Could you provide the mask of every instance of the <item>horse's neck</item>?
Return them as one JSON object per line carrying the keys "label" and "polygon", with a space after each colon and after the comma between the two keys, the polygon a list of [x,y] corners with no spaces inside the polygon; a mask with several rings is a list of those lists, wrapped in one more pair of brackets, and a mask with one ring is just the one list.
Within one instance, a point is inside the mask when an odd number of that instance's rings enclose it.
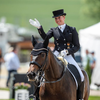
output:
{"label": "horse's neck", "polygon": [[54,80],[60,78],[63,71],[63,67],[59,64],[58,64],[57,60],[51,51],[49,49],[48,58],[49,62],[48,60],[49,64],[48,62],[48,70],[45,71],[45,75],[48,80]]}

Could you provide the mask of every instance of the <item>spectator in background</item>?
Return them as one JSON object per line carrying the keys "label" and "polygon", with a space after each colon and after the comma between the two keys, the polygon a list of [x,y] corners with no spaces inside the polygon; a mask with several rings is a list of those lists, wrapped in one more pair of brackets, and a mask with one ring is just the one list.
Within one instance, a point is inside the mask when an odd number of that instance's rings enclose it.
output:
{"label": "spectator in background", "polygon": [[1,73],[1,69],[2,57],[2,50],[0,48],[0,75]]}
{"label": "spectator in background", "polygon": [[91,52],[90,61],[91,74],[92,74],[94,67],[95,69],[96,64],[96,60],[94,55],[96,54],[93,52]]}
{"label": "spectator in background", "polygon": [[85,55],[82,59],[83,65],[84,70],[87,64],[88,60],[90,60],[90,55],[88,49],[85,50]]}
{"label": "spectator in background", "polygon": [[0,48],[0,60],[2,57],[2,52]]}
{"label": "spectator in background", "polygon": [[96,64],[96,60],[94,56],[94,52],[91,52],[91,53],[86,49],[85,53],[86,53],[85,57],[83,57],[83,66],[88,75],[89,79],[90,84],[91,82],[91,77],[93,70],[94,69]]}
{"label": "spectator in background", "polygon": [[6,84],[7,88],[9,85],[10,75],[15,72],[17,73],[17,71],[20,66],[20,62],[18,57],[16,53],[15,54],[16,50],[12,47],[11,46],[8,50],[8,54],[7,52],[4,57],[4,61],[6,65],[6,67],[8,71],[8,76]]}

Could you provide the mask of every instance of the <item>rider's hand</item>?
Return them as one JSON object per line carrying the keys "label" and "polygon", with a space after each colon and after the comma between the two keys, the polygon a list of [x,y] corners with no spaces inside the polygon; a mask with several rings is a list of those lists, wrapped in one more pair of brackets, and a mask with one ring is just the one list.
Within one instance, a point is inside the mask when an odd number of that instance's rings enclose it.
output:
{"label": "rider's hand", "polygon": [[60,55],[63,57],[64,57],[68,54],[68,50],[65,50],[65,49],[61,51]]}
{"label": "rider's hand", "polygon": [[30,19],[29,20],[30,24],[37,28],[41,28],[39,27],[41,26],[39,22],[36,18],[34,20]]}

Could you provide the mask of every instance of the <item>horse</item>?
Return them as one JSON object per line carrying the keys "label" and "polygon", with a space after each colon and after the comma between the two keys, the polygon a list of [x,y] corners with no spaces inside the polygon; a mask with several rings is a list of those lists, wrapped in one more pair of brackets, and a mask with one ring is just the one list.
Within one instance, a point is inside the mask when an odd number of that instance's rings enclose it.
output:
{"label": "horse", "polygon": [[[42,100],[77,100],[77,87],[74,79],[73,78],[73,77],[67,68],[62,62],[57,59],[57,58],[53,53],[48,46],[49,40],[47,36],[43,43],[42,42],[38,43],[35,39],[33,35],[32,37],[32,43],[34,48],[33,49],[31,53],[32,57],[32,62],[31,60],[30,65],[27,74],[28,80],[37,83],[39,82],[40,83],[39,86],[40,87],[39,92],[39,99]],[[87,73],[83,70],[82,70],[85,79],[84,84],[84,93],[83,98],[84,100],[88,100],[90,88],[89,87],[89,81]]]}

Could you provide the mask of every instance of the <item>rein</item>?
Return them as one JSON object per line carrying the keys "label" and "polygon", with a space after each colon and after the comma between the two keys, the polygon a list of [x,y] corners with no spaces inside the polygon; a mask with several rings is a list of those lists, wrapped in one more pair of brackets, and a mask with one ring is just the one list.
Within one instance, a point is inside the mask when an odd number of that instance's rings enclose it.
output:
{"label": "rein", "polygon": [[[40,85],[37,87],[39,87],[45,83],[55,83],[61,81],[64,76],[66,71],[66,67],[64,66],[63,76],[62,74],[61,78],[57,79],[59,80],[53,81],[47,81],[46,79],[46,82],[44,76],[42,76],[42,80],[40,81]],[[44,75],[44,74],[43,73],[43,75]]]}

